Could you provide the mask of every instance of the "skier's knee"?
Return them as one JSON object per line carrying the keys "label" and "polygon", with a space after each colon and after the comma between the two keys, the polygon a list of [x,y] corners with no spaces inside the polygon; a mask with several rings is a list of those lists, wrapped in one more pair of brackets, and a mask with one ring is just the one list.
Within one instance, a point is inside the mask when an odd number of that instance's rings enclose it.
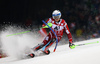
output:
{"label": "skier's knee", "polygon": [[52,42],[55,42],[56,40],[56,38],[54,38],[53,37]]}

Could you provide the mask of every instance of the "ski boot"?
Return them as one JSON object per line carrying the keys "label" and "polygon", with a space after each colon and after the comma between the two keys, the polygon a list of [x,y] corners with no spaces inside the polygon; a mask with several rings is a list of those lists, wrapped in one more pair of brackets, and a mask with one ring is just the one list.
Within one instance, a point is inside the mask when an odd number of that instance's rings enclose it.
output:
{"label": "ski boot", "polygon": [[33,58],[35,57],[35,54],[32,53],[28,55],[28,57]]}
{"label": "ski boot", "polygon": [[[43,42],[42,44],[39,44],[33,48],[31,49],[35,52],[36,52],[44,46]],[[36,54],[32,53],[27,56],[31,58],[35,57],[35,55]]]}
{"label": "ski boot", "polygon": [[48,55],[50,54],[50,51],[48,50],[42,52],[45,54]]}

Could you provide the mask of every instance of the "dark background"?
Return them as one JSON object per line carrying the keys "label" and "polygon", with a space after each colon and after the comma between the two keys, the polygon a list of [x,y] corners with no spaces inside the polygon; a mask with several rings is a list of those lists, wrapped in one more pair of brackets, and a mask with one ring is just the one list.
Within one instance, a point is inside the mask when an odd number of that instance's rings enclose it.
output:
{"label": "dark background", "polygon": [[43,19],[47,18],[51,16],[53,10],[56,9],[60,9],[61,10],[64,5],[62,0],[0,0],[0,8],[1,12],[0,15],[0,19],[1,23],[4,22],[12,22],[17,23],[24,22],[27,20],[25,19],[31,18],[33,20],[38,20],[39,25],[40,24],[42,19]]}
{"label": "dark background", "polygon": [[[45,20],[49,18],[50,17],[52,17],[52,12],[56,9],[60,10],[62,14],[62,18],[67,22],[69,27],[72,34],[76,35],[78,36],[76,37],[81,37],[82,34],[83,36],[84,34],[85,38],[95,37],[99,37],[100,33],[100,0],[0,0],[0,26],[6,25],[10,25],[15,24],[27,27],[30,26],[31,26],[32,29],[34,25],[35,26],[43,25],[42,20]],[[82,32],[77,32],[80,30]],[[80,35],[77,35],[78,33]],[[99,19],[96,19],[97,18]]]}

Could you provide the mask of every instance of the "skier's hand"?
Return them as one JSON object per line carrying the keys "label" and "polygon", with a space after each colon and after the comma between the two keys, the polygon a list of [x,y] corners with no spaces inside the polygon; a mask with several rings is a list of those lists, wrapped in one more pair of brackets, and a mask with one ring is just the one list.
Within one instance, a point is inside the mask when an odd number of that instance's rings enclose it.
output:
{"label": "skier's hand", "polygon": [[72,49],[76,48],[75,47],[75,45],[71,42],[69,42],[69,47]]}
{"label": "skier's hand", "polygon": [[[52,23],[47,23],[47,25],[42,25],[43,27],[41,27],[40,29],[42,28],[49,28],[49,27],[52,27]],[[49,25],[47,26],[47,25]],[[48,27],[48,26],[50,26]]]}

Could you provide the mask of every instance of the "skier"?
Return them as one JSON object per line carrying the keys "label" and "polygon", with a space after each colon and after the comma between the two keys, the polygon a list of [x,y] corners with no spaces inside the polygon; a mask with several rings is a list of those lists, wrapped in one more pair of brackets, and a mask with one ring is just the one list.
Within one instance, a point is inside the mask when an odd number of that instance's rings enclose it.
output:
{"label": "skier", "polygon": [[[52,23],[51,29],[52,28],[53,29],[57,36],[58,41],[58,43],[61,39],[64,31],[64,29],[68,37],[69,41],[69,47],[72,48],[72,46],[75,46],[72,41],[72,36],[70,32],[67,24],[64,19],[61,19],[61,12],[58,10],[54,10],[52,14],[52,18],[50,18],[45,22],[48,23]],[[54,43],[55,43],[56,39],[56,37],[52,31],[49,32],[49,33],[45,38],[42,43],[37,45],[37,46],[32,49],[35,51],[36,51],[42,48],[46,45],[46,47],[44,51],[42,51],[46,54],[49,54],[50,52],[48,48]],[[31,57],[33,57],[36,56],[32,53],[28,55]],[[44,23],[42,26],[46,26]]]}

